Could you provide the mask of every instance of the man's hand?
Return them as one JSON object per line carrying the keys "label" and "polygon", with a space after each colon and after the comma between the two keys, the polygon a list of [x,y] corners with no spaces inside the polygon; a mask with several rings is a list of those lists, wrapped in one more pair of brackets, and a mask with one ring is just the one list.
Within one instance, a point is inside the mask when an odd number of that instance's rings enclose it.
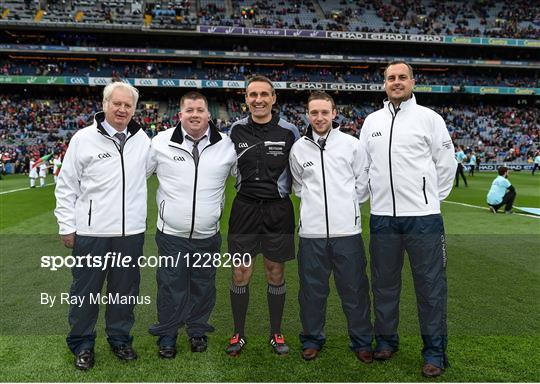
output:
{"label": "man's hand", "polygon": [[75,237],[75,232],[73,232],[73,233],[65,235],[61,235],[61,238],[63,243],[65,247],[72,249],[74,245]]}

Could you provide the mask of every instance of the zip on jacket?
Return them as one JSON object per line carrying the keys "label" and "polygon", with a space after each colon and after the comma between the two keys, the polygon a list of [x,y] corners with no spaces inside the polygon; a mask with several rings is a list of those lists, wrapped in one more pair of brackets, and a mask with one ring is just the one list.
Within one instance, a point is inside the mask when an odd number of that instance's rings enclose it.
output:
{"label": "zip on jacket", "polygon": [[131,121],[129,123],[127,128],[129,133],[126,138],[122,147],[119,143],[110,136],[108,134],[102,126],[101,123],[104,120],[97,120],[98,124],[98,130],[104,137],[113,142],[114,146],[118,151],[120,155],[122,176],[122,229],[121,236],[124,237],[126,232],[126,175],[124,157],[124,150],[126,146],[129,139],[133,137],[140,127]]}
{"label": "zip on jacket", "polygon": [[[312,143],[317,146],[320,152],[321,166],[322,175],[323,189],[325,216],[326,231],[327,247],[329,243],[330,234],[329,225],[328,204],[327,195],[326,181],[324,161],[324,147],[322,147],[314,141],[308,137],[308,141]],[[327,136],[328,137],[330,132],[329,132]]]}
{"label": "zip on jacket", "polygon": [[173,148],[175,148],[185,152],[193,159],[195,169],[194,178],[193,192],[192,199],[192,210],[191,225],[189,237],[190,241],[192,239],[195,227],[196,205],[197,190],[198,178],[198,169],[201,157],[203,152],[208,148],[216,143],[210,143],[200,151],[199,162],[195,162],[195,160],[192,153],[187,150],[186,149],[170,145]]}
{"label": "zip on jacket", "polygon": [[[134,135],[132,134],[127,136],[123,148],[111,137],[105,133],[100,129],[100,133],[113,142],[120,155],[122,175],[122,237],[126,236],[125,235],[125,201],[125,186],[126,182],[125,169],[124,158],[123,151],[127,142]],[[102,128],[100,124],[99,128]]]}
{"label": "zip on jacket", "polygon": [[423,184],[422,188],[423,194],[425,200],[426,206],[428,203],[428,201],[426,193],[426,179],[424,175],[423,178]]}
{"label": "zip on jacket", "polygon": [[88,226],[91,226],[91,222],[92,208],[92,200],[90,200],[88,215]]}
{"label": "zip on jacket", "polygon": [[392,108],[393,104],[389,102],[388,107],[392,116],[390,131],[389,142],[389,166],[390,186],[392,199],[393,209],[393,217],[397,216],[396,215],[396,202],[393,182],[392,167],[392,145],[393,129],[396,116],[400,109],[398,106],[397,110],[394,106],[394,113],[392,113]]}

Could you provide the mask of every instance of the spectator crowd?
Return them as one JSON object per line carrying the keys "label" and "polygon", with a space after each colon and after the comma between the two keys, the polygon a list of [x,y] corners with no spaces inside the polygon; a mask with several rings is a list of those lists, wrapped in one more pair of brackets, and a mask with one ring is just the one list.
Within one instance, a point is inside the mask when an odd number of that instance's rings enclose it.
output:
{"label": "spectator crowd", "polygon": [[107,0],[101,0],[89,3],[84,0],[10,0],[0,5],[0,14],[12,21],[32,21],[38,9],[44,10],[44,21],[66,23],[118,24],[137,27],[143,26],[156,29],[194,29],[199,25],[204,25],[349,31],[385,33],[407,33],[436,35],[536,39],[540,37],[539,21],[540,7],[538,2],[525,0],[506,1],[500,0],[447,1],[429,0],[269,0],[232,0],[228,2],[209,0],[157,0],[145,3],[139,0],[123,3]]}

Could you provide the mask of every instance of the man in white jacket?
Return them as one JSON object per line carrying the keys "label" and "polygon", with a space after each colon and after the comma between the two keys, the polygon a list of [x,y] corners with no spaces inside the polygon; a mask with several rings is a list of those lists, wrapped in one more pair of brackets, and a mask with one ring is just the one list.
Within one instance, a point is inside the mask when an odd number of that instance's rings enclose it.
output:
{"label": "man in white jacket", "polygon": [[[65,156],[55,191],[57,203],[55,211],[64,245],[73,249],[73,256],[89,256],[83,264],[72,268],[73,281],[70,295],[84,299],[81,306],[71,305],[69,315],[70,330],[67,340],[68,346],[76,356],[75,365],[79,370],[91,369],[94,363],[95,325],[98,317],[99,303],[91,299],[99,296],[105,280],[107,280],[107,296],[118,297],[128,304],[108,303],[105,318],[108,341],[114,353],[122,360],[134,360],[137,356],[132,347],[130,332],[134,322],[133,310],[138,298],[140,275],[137,261],[142,255],[146,225],[147,195],[145,168],[150,145],[150,140],[142,129],[132,120],[138,100],[138,91],[128,83],[116,82],[106,86],[103,92],[103,112],[96,113],[94,124],[77,132],[71,140]],[[129,267],[120,267],[118,262],[105,264],[106,256],[129,262]]]}
{"label": "man in white jacket", "polygon": [[189,92],[180,99],[180,122],[176,127],[162,132],[153,138],[146,174],[156,173],[159,181],[157,194],[158,214],[156,240],[160,256],[171,256],[176,261],[175,265],[159,265],[157,272],[157,306],[158,324],[150,326],[150,332],[158,337],[159,357],[171,359],[176,356],[176,344],[178,329],[185,324],[192,352],[204,352],[207,347],[206,332],[213,331],[208,321],[216,300],[215,278],[217,266],[221,264],[220,250],[221,246],[221,236],[219,230],[219,222],[224,206],[224,193],[227,178],[236,163],[236,154],[233,143],[228,136],[221,134],[209,119],[207,98],[197,92]]}
{"label": "man in white jacket", "polygon": [[290,155],[290,165],[293,178],[293,187],[296,194],[301,200],[299,233],[300,241],[298,255],[300,286],[299,296],[300,314],[303,330],[300,336],[303,360],[312,360],[317,357],[325,342],[324,328],[326,303],[329,292],[329,277],[332,272],[348,325],[348,331],[351,343],[350,348],[361,362],[372,363],[372,328],[370,316],[369,284],[366,274],[366,258],[361,232],[360,211],[356,187],[360,177],[364,177],[361,167],[359,140],[334,128],[332,123],[337,113],[334,101],[331,96],[324,92],[316,91],[309,96],[307,114],[310,124],[305,135],[293,145]]}
{"label": "man in white jacket", "polygon": [[397,331],[399,319],[399,303],[401,287],[401,274],[405,250],[409,256],[416,293],[421,332],[424,344],[422,352],[424,360],[423,375],[432,377],[441,375],[448,362],[446,354],[447,340],[446,313],[447,309],[446,252],[444,229],[440,209],[440,202],[450,194],[457,164],[455,159],[452,142],[442,117],[430,109],[417,104],[412,91],[415,82],[411,66],[401,61],[390,62],[385,71],[385,89],[389,100],[385,101],[383,108],[371,114],[366,118],[360,134],[360,144],[363,154],[365,176],[361,178],[362,201],[371,196],[370,243],[372,286],[375,315],[374,331],[376,340],[374,359],[387,360],[398,350],[399,342]]}

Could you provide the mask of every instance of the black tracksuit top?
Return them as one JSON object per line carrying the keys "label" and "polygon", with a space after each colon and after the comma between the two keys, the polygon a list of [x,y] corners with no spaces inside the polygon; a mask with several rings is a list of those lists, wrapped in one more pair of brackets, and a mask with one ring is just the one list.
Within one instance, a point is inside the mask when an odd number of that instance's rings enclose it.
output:
{"label": "black tracksuit top", "polygon": [[288,161],[291,148],[295,141],[300,137],[298,129],[293,125],[280,118],[278,114],[273,114],[271,120],[265,124],[256,124],[250,116],[236,122],[231,126],[230,137],[234,144],[238,159],[238,165],[236,187],[238,195],[246,200],[260,201],[265,200],[274,200],[287,197],[291,191],[292,180]]}

